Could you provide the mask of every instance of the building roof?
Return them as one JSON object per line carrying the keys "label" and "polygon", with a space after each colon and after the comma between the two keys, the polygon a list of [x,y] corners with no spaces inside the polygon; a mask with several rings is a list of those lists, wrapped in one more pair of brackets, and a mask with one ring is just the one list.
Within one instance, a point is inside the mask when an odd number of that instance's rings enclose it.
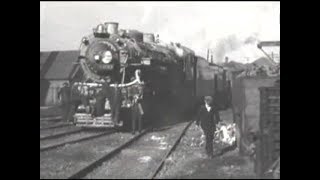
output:
{"label": "building roof", "polygon": [[242,70],[246,69],[246,65],[238,62],[232,61],[231,61],[227,63],[223,63],[223,66],[231,70],[235,70],[236,71],[238,70]]}
{"label": "building roof", "polygon": [[263,66],[261,65],[268,66],[273,66],[273,65],[268,58],[264,57],[260,57],[262,58],[259,58],[252,63],[251,64],[255,63],[257,66]]}
{"label": "building roof", "polygon": [[72,50],[70,51],[60,51],[44,52],[40,52],[40,79],[49,79],[64,80],[69,79],[70,75],[72,75],[77,67],[78,65],[73,62],[76,62],[79,55],[79,51],[77,50]]}
{"label": "building roof", "polygon": [[51,52],[40,52],[40,72],[41,70],[42,69],[44,64],[48,58]]}

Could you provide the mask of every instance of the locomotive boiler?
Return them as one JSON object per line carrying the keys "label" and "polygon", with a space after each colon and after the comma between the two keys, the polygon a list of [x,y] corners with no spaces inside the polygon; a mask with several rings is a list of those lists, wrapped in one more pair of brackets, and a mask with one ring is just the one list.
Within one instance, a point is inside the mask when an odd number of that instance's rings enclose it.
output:
{"label": "locomotive boiler", "polygon": [[72,88],[72,96],[79,99],[74,116],[74,123],[79,126],[102,127],[113,127],[117,126],[128,127],[131,122],[131,117],[130,112],[135,102],[140,102],[140,110],[143,115],[144,124],[152,124],[152,121],[161,121],[161,108],[155,105],[163,102],[167,102],[175,108],[175,113],[180,114],[186,114],[193,104],[194,90],[193,84],[194,78],[193,67],[196,62],[196,57],[194,52],[178,43],[172,43],[168,44],[156,41],[154,35],[150,33],[145,33],[135,30],[118,30],[118,23],[112,22],[107,22],[97,26],[90,35],[83,37],[80,47],[80,54],[78,60],[83,75],[81,80],[73,83]]}

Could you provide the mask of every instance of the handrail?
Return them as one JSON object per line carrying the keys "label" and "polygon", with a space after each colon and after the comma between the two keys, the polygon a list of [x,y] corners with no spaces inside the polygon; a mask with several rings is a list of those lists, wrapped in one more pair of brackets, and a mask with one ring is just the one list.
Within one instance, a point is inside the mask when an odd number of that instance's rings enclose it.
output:
{"label": "handrail", "polygon": [[[140,80],[140,76],[138,74],[139,71],[136,71],[135,74],[136,79],[135,80],[128,83],[114,84],[110,84],[110,87],[126,87],[131,86],[137,84],[143,85],[144,83],[144,82]],[[94,86],[98,87],[103,85],[102,84],[94,83],[89,83],[75,82],[74,85],[79,85],[77,84],[82,85]]]}

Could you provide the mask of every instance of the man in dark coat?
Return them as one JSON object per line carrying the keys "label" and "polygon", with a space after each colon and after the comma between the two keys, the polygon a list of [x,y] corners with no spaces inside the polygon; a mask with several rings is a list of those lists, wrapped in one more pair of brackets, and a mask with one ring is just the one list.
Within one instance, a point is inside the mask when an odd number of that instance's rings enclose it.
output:
{"label": "man in dark coat", "polygon": [[71,122],[75,123],[74,120],[74,116],[78,108],[81,103],[81,97],[80,92],[77,88],[79,87],[76,86],[72,86],[71,90],[71,94],[70,99],[71,103],[69,104],[71,104],[70,111],[68,116],[68,120]]}
{"label": "man in dark coat", "polygon": [[68,118],[69,113],[71,104],[70,105],[70,100],[71,90],[68,83],[66,81],[63,85],[63,87],[59,90],[58,95],[58,97],[61,101],[62,115],[62,119],[66,122],[68,122],[69,119]]}
{"label": "man in dark coat", "polygon": [[218,110],[217,108],[212,106],[213,102],[213,98],[210,96],[206,96],[204,99],[205,105],[201,106],[196,120],[196,124],[199,126],[200,125],[204,133],[206,141],[206,147],[205,147],[208,157],[211,158],[213,157],[213,142],[214,132],[216,128],[216,124],[218,123],[219,119],[219,115]]}
{"label": "man in dark coat", "polygon": [[80,96],[81,104],[84,106],[85,110],[86,113],[90,113],[89,102],[89,91],[88,86],[84,85],[80,85],[82,86],[79,86],[79,90]]}
{"label": "man in dark coat", "polygon": [[[141,97],[140,99],[139,95],[135,95],[133,98],[132,115],[132,134],[136,134],[135,133],[137,129],[140,133],[142,129],[142,117],[144,113],[143,110],[141,103]],[[138,130],[136,127],[138,124]]]}
{"label": "man in dark coat", "polygon": [[95,107],[96,109],[96,116],[99,117],[104,115],[105,111],[106,96],[104,92],[102,91],[104,90],[101,90],[97,92],[96,97],[96,105],[95,103],[96,107]]}
{"label": "man in dark coat", "polygon": [[92,117],[96,117],[96,100],[95,93],[95,89],[90,89],[89,92],[89,101],[90,113]]}

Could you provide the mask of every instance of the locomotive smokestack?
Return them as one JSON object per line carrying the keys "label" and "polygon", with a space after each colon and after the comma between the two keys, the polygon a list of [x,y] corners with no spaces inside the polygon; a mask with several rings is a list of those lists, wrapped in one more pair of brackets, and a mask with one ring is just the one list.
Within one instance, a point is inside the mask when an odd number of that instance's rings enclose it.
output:
{"label": "locomotive smokestack", "polygon": [[117,34],[118,32],[118,23],[116,22],[106,22],[105,25],[107,32],[107,33],[112,34]]}
{"label": "locomotive smokestack", "polygon": [[143,42],[155,43],[153,42],[155,42],[155,38],[154,34],[150,33],[144,33],[143,36]]}

